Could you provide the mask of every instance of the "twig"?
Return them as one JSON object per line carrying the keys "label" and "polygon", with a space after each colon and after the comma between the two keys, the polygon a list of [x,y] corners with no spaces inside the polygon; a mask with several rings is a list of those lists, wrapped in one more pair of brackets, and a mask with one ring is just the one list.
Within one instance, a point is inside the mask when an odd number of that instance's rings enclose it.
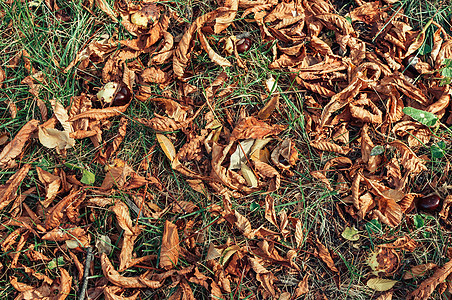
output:
{"label": "twig", "polygon": [[92,258],[92,249],[91,247],[87,247],[86,250],[86,258],[82,280],[82,286],[80,290],[80,294],[79,295],[78,300],[84,300],[88,283],[88,278],[90,266]]}

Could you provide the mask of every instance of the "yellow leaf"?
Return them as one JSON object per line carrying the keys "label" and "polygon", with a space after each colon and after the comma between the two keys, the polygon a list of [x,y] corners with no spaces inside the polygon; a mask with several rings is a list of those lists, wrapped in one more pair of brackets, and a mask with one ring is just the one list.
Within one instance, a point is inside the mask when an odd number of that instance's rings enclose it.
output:
{"label": "yellow leaf", "polygon": [[176,156],[176,151],[174,146],[170,140],[165,136],[162,134],[156,134],[157,139],[161,147],[165,154],[171,162],[173,162]]}
{"label": "yellow leaf", "polygon": [[242,164],[241,167],[242,174],[246,181],[248,185],[249,186],[253,188],[258,186],[258,181],[255,175],[251,169],[246,164]]}
{"label": "yellow leaf", "polygon": [[377,291],[386,291],[392,288],[397,282],[398,281],[388,279],[378,278],[373,278],[368,280],[367,285],[370,288]]}

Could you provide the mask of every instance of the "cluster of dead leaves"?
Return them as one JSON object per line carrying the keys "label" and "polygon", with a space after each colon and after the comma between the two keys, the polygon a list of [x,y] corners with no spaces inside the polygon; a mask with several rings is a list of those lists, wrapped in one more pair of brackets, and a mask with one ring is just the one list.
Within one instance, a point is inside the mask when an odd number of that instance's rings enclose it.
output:
{"label": "cluster of dead leaves", "polygon": [[[294,277],[303,270],[298,264],[301,246],[306,246],[311,256],[322,260],[340,286],[340,270],[331,251],[316,238],[304,234],[303,222],[284,210],[276,215],[274,199],[268,193],[278,193],[283,176],[292,176],[298,161],[298,151],[292,138],[280,138],[287,125],[277,124],[272,116],[279,105],[280,94],[277,82],[271,77],[266,81],[267,103],[252,115],[242,109],[236,122],[226,108],[226,117],[220,117],[215,109],[218,100],[230,96],[236,84],[227,84],[229,77],[223,72],[209,85],[203,88],[204,103],[197,105],[192,97],[199,89],[188,83],[188,78],[201,67],[190,65],[194,51],[207,53],[212,62],[224,68],[234,67],[232,61],[216,52],[212,35],[224,34],[237,17],[245,18],[259,27],[262,42],[270,45],[273,56],[270,69],[290,71],[295,82],[306,91],[303,114],[310,146],[328,159],[322,169],[311,172],[312,177],[321,181],[329,189],[341,195],[347,212],[358,220],[373,218],[392,227],[399,225],[405,214],[410,213],[421,190],[412,182],[427,169],[428,156],[418,154],[422,147],[437,141],[432,127],[403,113],[405,106],[423,110],[450,124],[450,86],[441,84],[439,69],[451,53],[452,40],[437,23],[429,24],[436,27],[432,52],[426,55],[416,55],[425,42],[425,30],[415,31],[409,25],[401,10],[391,11],[391,1],[362,3],[348,15],[352,22],[337,13],[330,3],[322,0],[286,1],[224,1],[223,6],[198,16],[188,25],[172,6],[149,1],[135,3],[119,0],[112,7],[104,0],[94,3],[116,23],[120,23],[134,38],[120,41],[116,36],[101,36],[86,45],[64,71],[68,72],[76,68],[88,91],[72,98],[68,108],[55,100],[49,101],[53,114],[49,119],[47,108],[38,91],[47,82],[41,72],[34,69],[25,50],[18,54],[8,67],[14,68],[22,57],[30,75],[21,83],[27,84],[40,110],[42,122],[30,119],[10,141],[8,135],[0,134],[0,168],[19,168],[0,189],[0,210],[8,209],[9,220],[1,224],[14,230],[4,236],[1,247],[11,260],[8,264],[40,282],[32,286],[20,281],[24,276],[11,277],[11,284],[19,293],[16,299],[51,297],[65,299],[71,292],[73,282],[83,280],[84,266],[78,259],[94,241],[104,277],[86,292],[93,299],[104,293],[106,299],[138,299],[141,289],[177,288],[169,299],[194,299],[192,284],[203,286],[216,299],[221,299],[248,276],[255,279],[264,298],[294,299],[308,292],[309,273],[295,283],[291,294],[282,290],[277,283],[283,281],[270,268]],[[165,221],[159,255],[136,255],[133,247],[144,229],[130,215],[129,206],[138,214],[156,222],[169,210],[174,213],[191,213],[200,208],[191,202],[175,200],[164,210],[152,202],[146,192],[149,184],[161,191],[163,184],[149,173],[149,155],[136,170],[115,156],[126,135],[129,121],[125,114],[134,99],[154,104],[157,108],[153,118],[133,120],[153,129],[159,144],[169,161],[171,168],[183,175],[194,190],[209,197],[208,189],[221,197],[222,205],[212,204],[204,209],[217,218],[210,224],[202,224],[201,219]],[[45,148],[54,149],[63,159],[79,139],[89,138],[96,149],[96,162],[105,166],[105,178],[100,186],[62,168],[47,170],[18,162],[35,137]],[[412,251],[413,244],[409,239],[378,246],[370,261],[378,261],[373,272],[378,276],[392,276],[400,265],[400,256],[394,248]],[[265,193],[265,218],[269,226],[254,227],[245,214],[233,208],[231,200],[256,192]],[[89,230],[98,213],[97,209],[107,209],[113,214],[122,235],[115,238],[121,249],[119,255],[113,256],[110,237],[92,235]],[[52,241],[60,245],[52,255],[61,255],[63,264],[57,259],[58,273],[50,272],[55,279],[19,262],[24,255],[30,262],[44,262],[47,266],[54,261],[31,242],[30,237],[40,241]],[[248,242],[241,243],[231,239],[220,245],[211,243],[204,248],[205,229],[215,223],[225,223],[231,231],[243,236]],[[443,290],[450,288],[444,281],[450,278],[450,263],[445,264],[411,294],[413,298],[428,297],[439,284]],[[98,78],[105,84],[114,83],[132,96],[108,102],[94,93]],[[225,36],[223,40],[231,43],[235,64],[246,70],[246,62],[238,54],[234,38]],[[29,178],[31,170],[37,174],[41,186],[21,191],[21,183]],[[176,100],[168,93],[156,94],[154,85],[164,88],[175,81],[179,96]],[[110,143],[106,143],[104,133],[112,127],[114,118],[122,115],[117,133]],[[437,266],[431,264],[414,267],[405,279],[410,279]],[[23,200],[36,192],[42,195],[36,208],[30,208]],[[126,203],[113,197],[118,191],[125,193],[132,189],[138,189]],[[367,285],[382,292],[381,284],[392,285],[382,278],[372,278]],[[77,280],[63,267],[68,264],[75,265],[79,275]],[[134,267],[144,271],[134,277],[120,274]],[[176,149],[177,131],[184,134],[186,143]],[[447,168],[441,177],[436,175],[434,185],[443,185],[448,173]],[[177,36],[170,34],[171,25],[185,29]],[[88,218],[80,218],[81,210],[92,212]],[[15,118],[17,108],[11,102],[10,113]],[[0,69],[0,86],[6,78],[5,72]],[[441,215],[447,219],[450,200]],[[187,267],[179,263],[181,257],[191,265]],[[369,30],[357,31],[357,23]],[[207,267],[210,271],[207,276],[201,271]]]}

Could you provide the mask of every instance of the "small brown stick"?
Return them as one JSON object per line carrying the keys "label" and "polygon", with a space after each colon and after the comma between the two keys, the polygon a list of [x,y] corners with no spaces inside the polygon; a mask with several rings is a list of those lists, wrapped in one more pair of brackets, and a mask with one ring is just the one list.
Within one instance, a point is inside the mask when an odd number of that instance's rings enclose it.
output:
{"label": "small brown stick", "polygon": [[88,283],[88,278],[90,266],[92,259],[93,255],[92,254],[92,249],[91,247],[87,247],[86,250],[86,258],[82,280],[82,286],[80,290],[80,294],[79,295],[78,300],[84,300]]}

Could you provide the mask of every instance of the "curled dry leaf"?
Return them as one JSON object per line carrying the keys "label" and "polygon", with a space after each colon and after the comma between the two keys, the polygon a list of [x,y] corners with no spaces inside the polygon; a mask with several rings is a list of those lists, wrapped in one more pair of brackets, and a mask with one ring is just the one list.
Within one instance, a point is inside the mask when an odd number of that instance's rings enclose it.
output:
{"label": "curled dry leaf", "polygon": [[318,251],[316,251],[316,256],[317,256],[324,262],[325,262],[330,270],[336,273],[339,273],[339,271],[335,265],[330,253],[327,247],[322,244],[318,239],[316,242],[316,243]]}
{"label": "curled dry leaf", "polygon": [[37,130],[39,122],[38,120],[31,120],[24,125],[19,131],[10,143],[5,146],[0,154],[0,168],[6,168],[13,167],[15,164],[14,159],[22,153],[23,148],[25,144],[30,138],[33,133]]}
{"label": "curled dry leaf", "polygon": [[180,251],[179,246],[179,238],[177,230],[177,226],[167,220],[165,223],[162,240],[162,243],[160,251],[160,261],[159,266],[167,270],[171,269],[177,265]]}
{"label": "curled dry leaf", "polygon": [[428,271],[432,269],[437,267],[437,265],[433,263],[425,263],[427,264],[423,264],[412,267],[408,272],[407,270],[403,276],[404,281],[405,280],[407,280],[419,277],[425,276]]}
{"label": "curled dry leaf", "polygon": [[60,242],[74,239],[79,239],[85,235],[86,233],[85,229],[84,229],[80,227],[74,227],[76,228],[63,229],[57,228],[47,232],[42,238],[44,240],[55,241]]}
{"label": "curled dry leaf", "polygon": [[26,164],[12,176],[8,180],[4,185],[0,185],[0,211],[9,205],[15,198],[17,194],[19,186],[20,186],[23,180],[27,175],[32,165]]}
{"label": "curled dry leaf", "polygon": [[[127,297],[120,294],[123,290],[123,288],[116,286],[110,286],[105,288],[103,292],[105,297],[105,300],[136,300],[138,297],[141,291],[137,291],[132,295]],[[118,294],[119,292],[119,296]]]}
{"label": "curled dry leaf", "polygon": [[286,139],[276,147],[273,151],[271,155],[271,159],[274,164],[282,169],[286,170],[295,165],[298,160],[298,151],[295,147],[295,143],[290,139]]}
{"label": "curled dry leaf", "polygon": [[48,215],[46,219],[45,226],[47,230],[52,229],[60,225],[60,224],[63,219],[65,213],[70,204],[85,197],[87,195],[78,191],[72,191],[69,195],[65,197],[57,204],[49,210]]}
{"label": "curled dry leaf", "polygon": [[376,250],[371,252],[368,257],[366,261],[369,266],[372,270],[374,275],[379,276],[383,276],[383,277],[392,275],[396,272],[400,265],[400,257],[394,249],[384,248],[377,248]]}
{"label": "curled dry leaf", "polygon": [[104,276],[112,283],[117,286],[125,288],[144,288],[148,286],[140,281],[140,277],[128,277],[122,276],[115,270],[108,257],[105,253],[101,253],[101,264]]}
{"label": "curled dry leaf", "polygon": [[220,16],[224,15],[228,10],[224,8],[219,8],[215,10],[207,13],[197,18],[185,32],[176,49],[173,56],[173,68],[175,75],[181,78],[183,77],[190,58],[190,54],[191,44],[193,37],[194,33],[198,31],[204,24],[211,21]]}
{"label": "curled dry leaf", "polygon": [[431,295],[438,285],[444,281],[452,272],[452,259],[442,266],[443,267],[438,268],[432,276],[422,282],[417,289],[410,293],[407,297],[407,299],[427,299]]}
{"label": "curled dry leaf", "polygon": [[265,199],[265,219],[271,223],[275,226],[278,227],[278,223],[277,221],[276,214],[274,206],[274,198],[269,195],[267,195]]}
{"label": "curled dry leaf", "polygon": [[59,292],[58,293],[55,297],[55,299],[59,300],[63,300],[67,298],[70,295],[72,283],[72,278],[69,274],[68,271],[62,268],[58,268],[61,274],[60,279],[60,283],[58,287]]}
{"label": "curled dry leaf", "polygon": [[75,140],[69,136],[69,132],[65,131],[61,131],[53,128],[46,128],[40,126],[38,129],[38,135],[40,143],[44,146],[50,149],[58,148],[56,150],[60,150],[72,148],[75,144]]}
{"label": "curled dry leaf", "polygon": [[235,224],[242,234],[247,238],[252,239],[254,236],[254,232],[252,231],[252,227],[250,221],[245,217],[236,211],[234,213],[236,220]]}
{"label": "curled dry leaf", "polygon": [[274,125],[272,126],[268,124],[253,117],[248,117],[239,121],[239,122],[231,134],[231,140],[250,139],[263,139],[268,136],[273,135],[277,135],[284,130],[288,126],[282,125]]}
{"label": "curled dry leaf", "polygon": [[227,67],[231,67],[232,65],[227,59],[221,56],[212,49],[207,40],[205,36],[200,29],[199,31],[198,29],[197,33],[201,43],[201,45],[203,48],[207,53],[209,57],[212,61],[213,62],[224,68]]}
{"label": "curled dry leaf", "polygon": [[54,175],[49,172],[45,171],[41,168],[36,166],[36,170],[38,175],[39,180],[45,185],[46,189],[46,195],[45,200],[41,202],[44,207],[48,207],[53,201],[58,193],[60,189],[61,184],[61,180],[59,176]]}
{"label": "curled dry leaf", "polygon": [[214,29],[214,33],[217,34],[223,31],[224,30],[232,23],[236,16],[239,4],[239,0],[226,0],[223,6],[227,8],[230,11],[223,15],[216,18],[215,21]]}
{"label": "curled dry leaf", "polygon": [[295,227],[295,234],[294,232],[295,237],[295,241],[296,241],[297,248],[301,248],[300,247],[303,243],[304,236],[303,231],[303,225],[301,221],[302,220],[297,220]]}
{"label": "curled dry leaf", "polygon": [[121,106],[109,107],[101,109],[90,109],[73,116],[67,121],[72,122],[82,119],[101,120],[102,120],[117,116],[126,111],[129,105],[129,102],[128,104]]}
{"label": "curled dry leaf", "polygon": [[3,82],[5,81],[6,77],[5,71],[0,67],[0,87],[1,89],[4,83]]}
{"label": "curled dry leaf", "polygon": [[308,282],[309,278],[309,274],[306,274],[300,282],[299,282],[295,291],[295,298],[297,298],[309,292],[309,286]]}
{"label": "curled dry leaf", "polygon": [[272,96],[261,110],[259,111],[258,116],[259,119],[264,120],[270,117],[270,116],[273,112],[278,106],[279,104],[279,100],[280,96],[281,95],[277,94],[273,96]]}

